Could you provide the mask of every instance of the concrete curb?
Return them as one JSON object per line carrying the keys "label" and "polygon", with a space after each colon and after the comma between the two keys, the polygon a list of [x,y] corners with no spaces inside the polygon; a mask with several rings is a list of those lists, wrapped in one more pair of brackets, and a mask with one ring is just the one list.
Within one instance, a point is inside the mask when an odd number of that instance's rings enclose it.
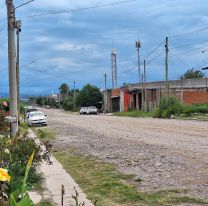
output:
{"label": "concrete curb", "polygon": [[[65,189],[64,202],[64,206],[75,206],[75,201],[72,197],[72,195],[75,195],[74,186],[79,194],[79,201],[80,203],[84,202],[86,206],[93,206],[92,202],[91,201],[87,199],[86,195],[79,186],[73,179],[65,170],[61,164],[54,158],[56,157],[51,156],[51,160],[53,164],[51,165],[46,164],[46,162],[43,163],[40,168],[40,172],[44,174],[46,187],[47,189],[49,194],[45,194],[43,198],[47,199],[51,199],[57,206],[61,205],[61,187],[63,184]],[[35,193],[30,193],[30,196],[34,203],[38,203],[42,198]],[[37,144],[41,145],[40,141],[38,140],[32,130],[29,130],[29,137],[34,138]],[[45,149],[44,145],[43,147],[42,145],[43,149]]]}

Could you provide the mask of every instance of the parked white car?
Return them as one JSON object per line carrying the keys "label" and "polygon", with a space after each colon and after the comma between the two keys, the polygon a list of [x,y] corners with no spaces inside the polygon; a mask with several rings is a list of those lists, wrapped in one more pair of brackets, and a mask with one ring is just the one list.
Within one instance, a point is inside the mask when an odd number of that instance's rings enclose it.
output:
{"label": "parked white car", "polygon": [[81,107],[80,112],[80,114],[87,114],[88,107]]}
{"label": "parked white car", "polygon": [[96,114],[97,116],[98,110],[95,106],[91,106],[87,109],[87,113],[88,115],[92,114]]}
{"label": "parked white car", "polygon": [[29,126],[38,125],[47,126],[47,121],[46,116],[43,112],[39,111],[35,111],[28,113],[28,115],[26,119],[26,121]]}
{"label": "parked white car", "polygon": [[29,106],[29,107],[26,108],[24,114],[24,119],[26,122],[26,119],[31,111],[32,112],[38,111],[38,109],[34,107]]}

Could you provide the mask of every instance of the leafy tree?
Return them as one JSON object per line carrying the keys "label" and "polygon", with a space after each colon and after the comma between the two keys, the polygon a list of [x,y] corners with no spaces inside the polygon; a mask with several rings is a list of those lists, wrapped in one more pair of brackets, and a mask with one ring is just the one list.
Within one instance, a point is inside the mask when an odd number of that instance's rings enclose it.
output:
{"label": "leafy tree", "polygon": [[65,99],[62,104],[63,109],[67,111],[71,111],[74,110],[74,101],[73,97],[68,97],[70,98]]}
{"label": "leafy tree", "polygon": [[61,96],[61,97],[63,100],[67,98],[69,94],[69,88],[68,84],[64,83],[60,85],[59,89]]}
{"label": "leafy tree", "polygon": [[38,97],[36,101],[36,105],[37,104],[40,106],[46,106],[46,105],[51,107],[52,108],[58,108],[59,106],[58,102],[53,98],[51,97]]}
{"label": "leafy tree", "polygon": [[89,84],[88,84],[84,86],[77,95],[76,100],[76,105],[80,107],[89,106],[97,106],[95,107],[100,108],[100,103],[102,100],[102,94],[99,89],[99,88],[93,85]]}
{"label": "leafy tree", "polygon": [[[75,96],[74,95],[74,89],[73,89],[69,90],[68,96],[69,95],[71,97]],[[79,89],[75,89],[76,96],[79,92]]]}
{"label": "leafy tree", "polygon": [[205,74],[199,70],[190,69],[184,73],[185,74],[181,76],[180,79],[188,79],[201,78],[205,77]]}

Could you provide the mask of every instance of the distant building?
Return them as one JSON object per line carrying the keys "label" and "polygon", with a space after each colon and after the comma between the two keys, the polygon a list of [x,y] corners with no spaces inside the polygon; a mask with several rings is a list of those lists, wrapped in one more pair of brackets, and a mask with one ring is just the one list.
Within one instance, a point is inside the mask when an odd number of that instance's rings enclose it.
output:
{"label": "distant building", "polygon": [[[159,104],[161,97],[166,95],[166,81],[159,81],[157,82],[150,82],[146,83],[146,90],[144,83],[132,84],[124,84],[121,88],[117,89],[108,90],[104,92],[104,103],[107,112],[117,112],[128,111],[129,109],[134,110],[143,110],[146,108],[147,111],[151,111],[155,109]],[[204,103],[208,103],[208,78],[201,79],[189,79],[177,80],[169,81],[169,95],[174,96],[184,104],[190,105],[191,104]],[[144,96],[146,92],[146,97]]]}

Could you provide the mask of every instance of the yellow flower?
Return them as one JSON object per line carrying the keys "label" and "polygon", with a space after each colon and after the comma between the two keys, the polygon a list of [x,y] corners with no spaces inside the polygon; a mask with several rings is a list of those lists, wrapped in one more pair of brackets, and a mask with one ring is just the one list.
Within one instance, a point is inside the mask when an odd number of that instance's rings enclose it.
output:
{"label": "yellow flower", "polygon": [[27,164],[28,167],[31,167],[34,157],[34,150]]}
{"label": "yellow flower", "polygon": [[7,181],[9,182],[11,178],[8,173],[7,170],[6,170],[2,168],[0,168],[0,181],[4,182]]}
{"label": "yellow flower", "polygon": [[6,144],[12,145],[14,141],[10,139],[11,140],[8,140]]}

